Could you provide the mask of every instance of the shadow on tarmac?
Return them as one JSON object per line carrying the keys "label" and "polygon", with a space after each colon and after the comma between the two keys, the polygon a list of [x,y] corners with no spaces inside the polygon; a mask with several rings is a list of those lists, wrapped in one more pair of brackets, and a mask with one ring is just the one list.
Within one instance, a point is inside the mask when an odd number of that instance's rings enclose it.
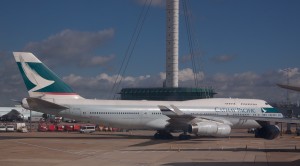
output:
{"label": "shadow on tarmac", "polygon": [[0,136],[0,140],[13,139],[26,139],[30,138],[37,139],[76,139],[74,140],[81,139],[86,139],[90,140],[97,139],[152,139],[152,136],[138,135],[131,135],[127,133],[121,134],[118,133],[114,134],[109,134],[93,133],[89,134],[85,133],[86,134],[72,133],[71,132],[66,135],[61,136],[57,133],[54,135],[44,135],[40,134],[38,135],[36,134],[30,135],[26,133],[23,134],[25,135],[5,135]]}
{"label": "shadow on tarmac", "polygon": [[[245,151],[252,152],[292,152],[299,153],[300,151],[300,149],[292,149],[294,148],[288,149],[266,149],[248,148],[205,148],[207,149],[199,148],[185,148],[181,149],[180,146],[176,145],[173,146],[175,147],[164,149],[145,149],[144,151],[180,151],[186,152],[191,151],[196,151],[203,152],[207,151],[209,152],[213,151],[236,152],[247,152]],[[139,151],[137,150],[125,150],[128,151]]]}
{"label": "shadow on tarmac", "polygon": [[200,166],[220,166],[253,166],[251,165],[264,166],[299,166],[300,164],[300,160],[295,160],[297,161],[289,162],[181,162],[167,163],[162,165],[165,166]]}

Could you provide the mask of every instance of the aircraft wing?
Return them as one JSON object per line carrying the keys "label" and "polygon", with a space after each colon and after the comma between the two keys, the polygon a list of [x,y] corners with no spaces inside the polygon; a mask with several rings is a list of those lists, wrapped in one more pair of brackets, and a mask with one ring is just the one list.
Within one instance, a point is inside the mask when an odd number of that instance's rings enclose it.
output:
{"label": "aircraft wing", "polygon": [[187,120],[191,120],[197,117],[194,116],[189,114],[184,114],[183,112],[173,105],[170,106],[175,110],[172,110],[168,108],[169,107],[159,105],[160,106],[158,106],[162,113],[164,115],[168,116],[170,118],[178,119]]}
{"label": "aircraft wing", "polygon": [[300,92],[300,87],[287,85],[279,84],[276,85],[282,88],[291,90],[298,91]]}
{"label": "aircraft wing", "polygon": [[30,109],[30,110],[34,110],[40,112],[53,115],[56,115],[61,111],[68,109],[67,107],[60,105],[44,100],[37,98],[26,98],[27,102]]}
{"label": "aircraft wing", "polygon": [[174,122],[188,123],[200,121],[205,120],[209,120],[221,123],[231,123],[224,119],[229,118],[237,118],[245,120],[267,121],[270,122],[289,123],[296,123],[300,124],[300,119],[285,118],[267,117],[248,116],[232,115],[203,115],[205,116],[197,115],[184,114],[180,109],[173,105],[170,106],[175,110],[172,110],[165,106],[159,106],[160,110],[161,110],[162,114],[167,116],[170,118],[169,122],[176,121]]}
{"label": "aircraft wing", "polygon": [[197,116],[183,113],[180,109],[173,105],[170,106],[174,109],[172,110],[168,108],[169,107],[158,105],[160,106],[158,106],[162,113],[164,115],[170,117],[169,122],[171,126],[178,126],[178,124],[180,124],[184,125],[202,121],[208,121],[206,120],[222,123],[227,123],[225,124],[231,123],[222,118],[217,118],[213,116]]}
{"label": "aircraft wing", "polygon": [[174,110],[169,109],[168,107],[159,105],[160,106],[158,106],[162,113],[164,115],[170,118],[168,121],[170,123],[165,127],[171,130],[175,130],[175,131],[179,129],[187,128],[187,124],[189,124],[195,122],[196,119],[197,118],[192,115],[188,114],[185,114],[176,107],[175,106],[171,106],[171,107],[175,107],[176,109],[173,108]]}

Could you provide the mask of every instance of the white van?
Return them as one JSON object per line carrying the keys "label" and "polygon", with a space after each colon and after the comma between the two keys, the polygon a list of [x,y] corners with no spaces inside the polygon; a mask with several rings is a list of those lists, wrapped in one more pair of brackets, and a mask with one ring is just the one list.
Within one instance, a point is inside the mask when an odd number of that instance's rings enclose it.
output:
{"label": "white van", "polygon": [[2,124],[0,126],[0,132],[6,132],[6,126]]}
{"label": "white van", "polygon": [[81,126],[80,131],[80,133],[91,133],[96,131],[95,126],[90,125],[88,126]]}
{"label": "white van", "polygon": [[9,132],[14,132],[15,130],[14,125],[6,125],[6,131]]}

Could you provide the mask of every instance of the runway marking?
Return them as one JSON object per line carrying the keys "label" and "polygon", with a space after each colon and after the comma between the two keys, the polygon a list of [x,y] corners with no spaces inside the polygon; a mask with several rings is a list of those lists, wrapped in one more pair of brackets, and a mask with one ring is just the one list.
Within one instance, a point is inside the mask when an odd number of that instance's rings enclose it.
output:
{"label": "runway marking", "polygon": [[62,152],[66,153],[73,154],[81,156],[90,156],[90,154],[81,154],[79,150],[79,153],[77,152],[66,151],[64,150],[53,148],[48,147],[44,146],[37,145],[23,142],[17,141],[13,140],[15,141],[11,141],[13,142],[29,146],[33,147],[42,148],[55,151]]}

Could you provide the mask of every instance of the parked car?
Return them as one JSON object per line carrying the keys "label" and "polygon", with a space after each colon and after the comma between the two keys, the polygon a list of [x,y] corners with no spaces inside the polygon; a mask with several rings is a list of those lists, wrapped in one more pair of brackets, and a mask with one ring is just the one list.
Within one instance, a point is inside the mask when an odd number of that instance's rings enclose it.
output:
{"label": "parked car", "polygon": [[65,125],[64,129],[66,130],[64,131],[72,132],[70,131],[74,131],[74,125],[68,124],[66,125]]}
{"label": "parked car", "polygon": [[62,132],[64,131],[64,127],[66,126],[63,125],[57,125],[56,127],[58,128],[55,130]]}
{"label": "parked car", "polygon": [[6,132],[6,126],[4,125],[0,125],[0,132]]}
{"label": "parked car", "polygon": [[47,125],[46,123],[40,123],[38,126],[38,131],[41,132],[46,132],[48,130]]}
{"label": "parked car", "polygon": [[80,131],[81,127],[81,125],[75,124],[73,126],[73,130],[76,131]]}
{"label": "parked car", "polygon": [[26,126],[23,126],[19,132],[26,133],[28,132],[28,130]]}
{"label": "parked car", "polygon": [[248,131],[248,133],[250,133],[254,134],[256,130],[256,128],[249,128]]}
{"label": "parked car", "polygon": [[47,127],[48,131],[55,131],[56,130],[56,126],[53,124],[48,124]]}
{"label": "parked car", "polygon": [[96,131],[95,126],[89,125],[87,126],[81,126],[80,131],[80,133],[91,133]]}
{"label": "parked car", "polygon": [[6,131],[9,132],[14,132],[15,130],[14,125],[7,125],[6,127]]}
{"label": "parked car", "polygon": [[16,123],[16,131],[24,133],[27,133],[28,131],[27,127],[25,123]]}

